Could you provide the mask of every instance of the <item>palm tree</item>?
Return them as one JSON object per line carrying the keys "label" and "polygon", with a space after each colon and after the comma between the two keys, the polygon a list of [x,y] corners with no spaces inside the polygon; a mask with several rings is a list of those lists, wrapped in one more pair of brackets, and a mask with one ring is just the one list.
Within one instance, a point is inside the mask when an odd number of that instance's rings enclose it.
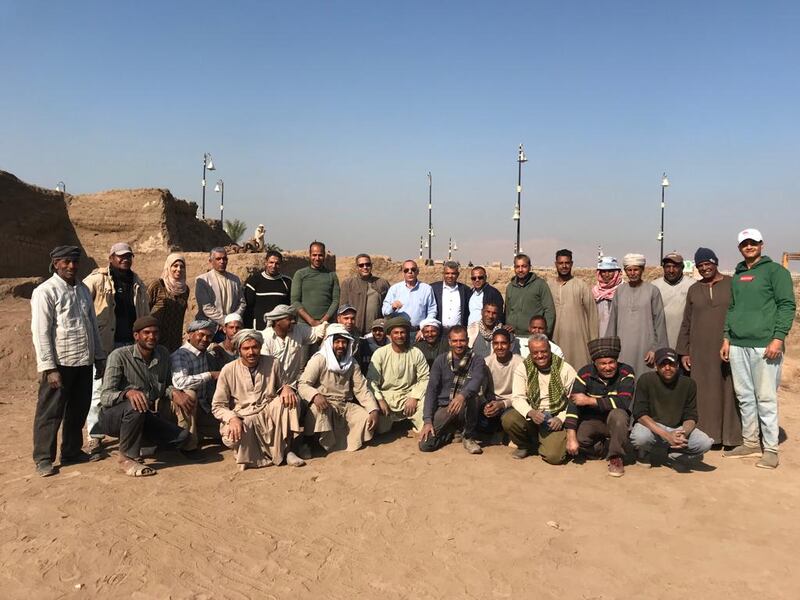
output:
{"label": "palm tree", "polygon": [[224,226],[224,231],[226,232],[233,242],[238,244],[240,240],[245,233],[247,228],[246,223],[237,219],[232,220],[226,220]]}

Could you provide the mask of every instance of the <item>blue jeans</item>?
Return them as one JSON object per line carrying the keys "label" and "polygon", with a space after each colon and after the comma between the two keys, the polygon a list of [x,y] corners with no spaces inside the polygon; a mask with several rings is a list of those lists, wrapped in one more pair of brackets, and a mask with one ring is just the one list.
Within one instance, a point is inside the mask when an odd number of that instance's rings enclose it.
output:
{"label": "blue jeans", "polygon": [[[637,422],[632,429],[630,436],[631,442],[636,449],[642,452],[650,452],[656,447],[663,452],[668,452],[669,458],[676,459],[683,456],[696,457],[701,457],[711,448],[713,441],[709,436],[697,428],[692,431],[687,439],[688,447],[681,450],[670,448],[667,442],[642,424]],[[668,427],[658,423],[659,427],[669,432],[675,431],[679,428]]]}
{"label": "blue jeans", "polygon": [[780,381],[782,356],[774,360],[768,360],[763,357],[765,348],[750,348],[730,345],[730,360],[734,389],[739,403],[742,425],[742,434],[745,447],[759,447],[759,426],[764,451],[778,452],[779,427],[778,422],[778,405],[777,392]]}

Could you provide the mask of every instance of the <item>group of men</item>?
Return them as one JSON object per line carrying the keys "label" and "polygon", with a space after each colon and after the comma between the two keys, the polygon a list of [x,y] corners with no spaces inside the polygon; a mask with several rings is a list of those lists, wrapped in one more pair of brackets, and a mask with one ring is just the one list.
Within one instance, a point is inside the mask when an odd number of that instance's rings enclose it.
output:
{"label": "group of men", "polygon": [[[158,343],[164,324],[141,303],[142,282],[131,270],[133,254],[127,243],[113,246],[107,272],[78,281],[80,248],[62,245],[51,252],[52,277],[35,289],[32,301],[32,331],[41,381],[34,423],[34,460],[40,476],[54,475],[58,428],[62,428],[61,465],[103,458],[102,436],[118,438],[120,470],[133,477],[156,474],[146,460],[158,448],[172,448],[191,460],[202,460],[202,439],[213,437],[232,449],[238,469],[305,464],[316,444],[322,451],[357,450],[398,421],[408,421],[425,453],[459,440],[469,454],[482,454],[485,443],[507,438],[515,460],[536,453],[548,464],[562,464],[571,457],[606,459],[611,476],[622,476],[626,457],[648,465],[666,463],[681,471],[692,469],[713,445],[726,447],[725,457],[757,457],[760,468],[778,467],[777,393],[784,341],[794,319],[795,301],[790,273],[762,254],[763,238],[756,229],[746,229],[737,236],[742,259],[732,278],[719,273],[715,252],[701,247],[694,257],[701,281],[684,276],[684,258],[673,252],[662,258],[663,278],[651,283],[643,281],[645,258],[636,254],[625,255],[621,269],[613,257],[601,257],[594,288],[574,276],[571,251],[556,252],[556,278],[549,282],[533,273],[528,255],[515,256],[514,275],[503,294],[489,283],[483,266],[470,269],[471,287],[459,282],[459,264],[445,261],[442,280],[429,285],[418,280],[419,268],[412,259],[402,263],[403,280],[393,285],[373,275],[370,255],[356,256],[357,275],[340,284],[336,274],[325,267],[326,247],[316,240],[309,248],[309,265],[289,278],[281,273],[283,258],[277,251],[267,253],[264,270],[242,281],[228,271],[224,248],[210,251],[208,272],[196,278],[197,313],[186,329],[185,342],[171,353]],[[82,450],[84,421],[93,440],[87,453]]]}

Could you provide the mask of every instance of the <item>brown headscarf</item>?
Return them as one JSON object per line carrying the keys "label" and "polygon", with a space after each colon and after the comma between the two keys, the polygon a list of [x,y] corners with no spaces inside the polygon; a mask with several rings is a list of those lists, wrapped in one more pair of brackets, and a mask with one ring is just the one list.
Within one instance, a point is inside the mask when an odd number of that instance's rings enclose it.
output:
{"label": "brown headscarf", "polygon": [[[181,295],[186,292],[187,288],[186,279],[186,261],[184,255],[177,253],[170,253],[166,260],[162,274],[162,280],[169,295],[176,297]],[[184,269],[180,279],[174,279],[169,268],[177,261],[181,261],[184,265]]]}

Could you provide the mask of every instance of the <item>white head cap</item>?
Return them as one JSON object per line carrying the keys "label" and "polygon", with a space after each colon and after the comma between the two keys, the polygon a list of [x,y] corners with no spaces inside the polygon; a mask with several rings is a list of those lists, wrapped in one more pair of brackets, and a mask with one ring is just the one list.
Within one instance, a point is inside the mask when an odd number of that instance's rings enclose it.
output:
{"label": "white head cap", "polygon": [[738,235],[738,244],[741,244],[744,240],[750,239],[756,242],[763,242],[763,237],[761,233],[758,229],[753,228],[749,228],[741,231]]}

